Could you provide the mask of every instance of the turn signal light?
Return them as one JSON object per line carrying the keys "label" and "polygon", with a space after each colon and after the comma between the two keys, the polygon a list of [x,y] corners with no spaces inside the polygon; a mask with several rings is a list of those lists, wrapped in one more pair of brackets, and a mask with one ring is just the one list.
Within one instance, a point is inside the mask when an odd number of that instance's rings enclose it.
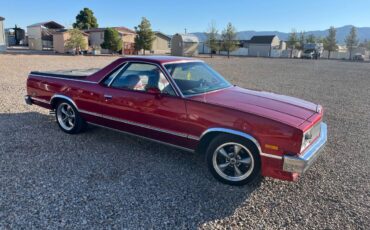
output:
{"label": "turn signal light", "polygon": [[278,146],[275,145],[265,144],[265,148],[271,149],[274,150],[278,150],[279,149]]}

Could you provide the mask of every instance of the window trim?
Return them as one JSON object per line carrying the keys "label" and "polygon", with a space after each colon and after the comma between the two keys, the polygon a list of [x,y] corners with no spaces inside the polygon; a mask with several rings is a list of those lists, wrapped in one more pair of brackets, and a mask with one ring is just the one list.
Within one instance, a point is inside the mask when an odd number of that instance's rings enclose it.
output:
{"label": "window trim", "polygon": [[106,87],[108,86],[104,84],[105,80],[111,76],[114,72],[127,65],[128,62],[126,61],[122,63],[121,63],[115,67],[114,66],[113,70],[110,71],[101,78],[101,80],[97,83],[102,86]]}
{"label": "window trim", "polygon": [[[170,76],[166,69],[156,63],[147,62],[143,61],[128,61],[121,65],[107,75],[105,79],[115,72],[122,68],[123,71],[126,71],[128,67],[132,64],[146,64],[156,66],[163,74],[166,79],[170,85],[172,89],[176,95],[165,94],[163,93],[164,96],[179,97],[179,96],[183,97],[183,95],[181,93],[180,96],[178,90],[177,85],[174,82],[173,84],[172,79],[168,76]],[[102,85],[109,88],[127,91],[132,92],[139,92],[149,94],[145,91],[135,90],[128,89],[124,89],[118,88],[111,86],[114,81],[118,76],[120,74],[118,74],[113,78],[112,78],[108,85]],[[176,87],[174,87],[174,84],[176,85]]]}

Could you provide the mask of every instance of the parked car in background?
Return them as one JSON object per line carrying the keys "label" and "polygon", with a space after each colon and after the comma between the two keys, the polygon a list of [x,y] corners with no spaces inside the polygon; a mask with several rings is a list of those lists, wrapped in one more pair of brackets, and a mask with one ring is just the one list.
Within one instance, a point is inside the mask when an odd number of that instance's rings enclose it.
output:
{"label": "parked car in background", "polygon": [[322,54],[324,49],[323,47],[323,43],[307,43],[309,44],[304,44],[303,48],[303,52],[301,56],[301,58],[312,59],[318,59],[320,58]]}
{"label": "parked car in background", "polygon": [[27,94],[24,98],[29,105],[34,104],[55,112],[56,120],[61,130],[69,134],[75,134],[83,131],[88,124],[104,127],[152,140],[188,151],[204,154],[209,169],[215,178],[227,184],[236,185],[247,184],[262,175],[292,181],[297,180],[300,174],[304,173],[318,157],[327,140],[327,127],[323,120],[323,108],[319,105],[295,98],[272,93],[249,90],[232,85],[218,73],[201,60],[178,57],[141,57],[137,56],[119,59],[99,70],[77,71],[31,72],[27,80]]}
{"label": "parked car in background", "polygon": [[365,55],[364,55],[360,53],[356,53],[353,57],[352,59],[356,61],[365,61]]}

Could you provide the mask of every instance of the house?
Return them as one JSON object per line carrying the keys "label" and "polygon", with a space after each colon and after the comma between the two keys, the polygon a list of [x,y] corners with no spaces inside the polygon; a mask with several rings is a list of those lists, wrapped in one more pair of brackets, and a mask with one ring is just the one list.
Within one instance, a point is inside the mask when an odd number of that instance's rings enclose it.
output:
{"label": "house", "polygon": [[[55,52],[58,53],[72,53],[75,51],[65,48],[65,45],[67,41],[70,37],[70,33],[69,30],[65,29],[60,29],[62,30],[55,31],[53,34],[53,47]],[[83,32],[82,31],[86,45],[85,47],[80,47],[80,49],[81,51],[89,49],[88,48],[88,39],[89,35],[87,33]]]}
{"label": "house", "polygon": [[36,50],[53,49],[53,32],[57,32],[56,31],[64,28],[65,27],[53,21],[49,21],[47,22],[38,23],[28,26],[27,27],[28,40],[29,48],[32,50]]}
{"label": "house", "polygon": [[280,39],[275,35],[269,35],[265,36],[253,36],[248,42],[248,55],[250,56],[267,57],[271,57],[274,50],[281,50],[281,49],[284,44],[280,42]]}
{"label": "house", "polygon": [[25,30],[16,26],[13,28],[9,28],[5,29],[5,35],[7,43],[7,46],[21,46],[19,45],[25,46],[29,43],[28,42],[26,38]]}
{"label": "house", "polygon": [[155,36],[152,46],[151,53],[156,54],[165,54],[170,53],[171,37],[170,37],[167,35],[158,31],[154,32]]}
{"label": "house", "polygon": [[190,34],[174,34],[171,40],[171,55],[176,56],[191,56],[198,55],[198,50],[199,40],[197,36]]}
{"label": "house", "polygon": [[6,44],[5,37],[4,26],[3,21],[4,23],[5,18],[4,18],[0,16],[0,52],[5,51],[6,49]]}
{"label": "house", "polygon": [[[123,54],[134,54],[135,52],[135,48],[134,46],[135,42],[136,32],[132,30],[125,27],[112,27],[112,28],[117,30],[121,38],[123,45],[122,44],[123,50]],[[99,48],[104,41],[104,33],[106,29],[107,28],[93,28],[95,29],[84,30],[84,32],[88,34],[89,38],[89,46],[94,47],[98,46]],[[109,53],[109,51],[104,49],[103,48],[102,53]]]}

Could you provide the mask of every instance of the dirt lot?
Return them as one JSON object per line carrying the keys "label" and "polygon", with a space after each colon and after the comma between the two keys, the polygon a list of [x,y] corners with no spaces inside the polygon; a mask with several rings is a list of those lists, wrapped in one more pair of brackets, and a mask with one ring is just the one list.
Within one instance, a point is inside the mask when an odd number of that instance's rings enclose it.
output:
{"label": "dirt lot", "polygon": [[259,184],[247,187],[232,187],[219,183],[208,173],[202,157],[100,128],[90,128],[88,132],[78,135],[67,135],[60,131],[52,116],[47,115],[48,111],[32,106],[26,106],[23,100],[27,73],[32,70],[53,70],[57,69],[101,67],[112,61],[114,57],[78,57],[23,55],[0,55],[0,228],[107,228],[111,227],[140,228],[223,228],[229,226],[233,228],[270,229],[282,228],[295,229],[309,228],[332,229],[370,229],[370,223],[370,75],[370,64],[320,60],[321,61],[276,59],[233,58],[229,60],[221,58],[205,59],[233,83],[245,87],[290,95],[322,104],[326,110],[325,120],[329,127],[329,141],[325,153],[298,183],[293,183],[264,178]]}

